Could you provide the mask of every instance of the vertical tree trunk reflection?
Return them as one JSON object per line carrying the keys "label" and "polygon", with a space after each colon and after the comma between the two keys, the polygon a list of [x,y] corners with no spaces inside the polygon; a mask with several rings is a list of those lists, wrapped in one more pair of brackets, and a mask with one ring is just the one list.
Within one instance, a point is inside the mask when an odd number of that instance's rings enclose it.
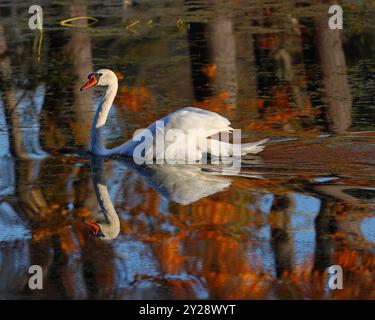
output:
{"label": "vertical tree trunk reflection", "polygon": [[[78,90],[87,79],[87,75],[92,72],[92,60],[90,35],[86,30],[74,30],[58,31],[51,35],[50,43],[54,50],[49,52],[50,56],[48,58],[55,62],[47,64],[50,68],[46,88],[47,93],[44,103],[42,115],[43,115],[43,120],[42,124],[44,129],[43,143],[47,149],[57,151],[82,149],[88,146],[90,127],[92,120],[94,110],[92,100],[92,92],[87,92],[83,93]],[[70,5],[62,8],[66,16],[87,16],[87,7],[84,5]]]}
{"label": "vertical tree trunk reflection", "polygon": [[16,89],[12,81],[13,79],[10,60],[7,54],[7,46],[3,27],[0,23],[0,56],[2,57],[0,61],[0,78],[1,80],[0,85],[1,89],[4,93],[4,106],[6,119],[10,121],[8,125],[9,132],[10,148],[12,154],[21,157],[28,157],[23,151],[22,131],[20,129],[21,125],[21,121],[20,116],[16,109],[17,109],[17,104]]}
{"label": "vertical tree trunk reflection", "polygon": [[332,234],[336,231],[337,227],[335,218],[332,209],[335,203],[335,200],[325,197],[321,201],[320,211],[315,220],[315,237],[316,241],[314,257],[314,269],[320,272],[324,272],[330,265],[331,261],[331,253],[333,244],[332,239]]}
{"label": "vertical tree trunk reflection", "polygon": [[347,69],[340,30],[331,30],[328,26],[328,18],[315,18],[318,52],[319,50],[320,63],[326,97],[328,105],[327,115],[330,131],[338,133],[344,132],[352,125],[352,98],[347,76]]}
{"label": "vertical tree trunk reflection", "polygon": [[[220,1],[210,2],[210,4],[214,9],[216,17],[211,17],[207,23],[193,22],[189,24],[188,34],[190,50],[193,86],[196,100],[201,101],[210,96],[224,91],[229,93],[228,102],[232,104],[236,102],[238,86],[237,82],[236,57],[236,44],[232,21],[225,10],[219,6],[223,3]],[[211,65],[215,68],[215,75],[208,75],[204,72],[204,68]],[[184,1],[189,10],[193,11],[195,9],[190,9],[190,1]]]}
{"label": "vertical tree trunk reflection", "polygon": [[217,74],[214,80],[214,86],[217,93],[225,91],[229,92],[229,101],[231,104],[235,104],[237,96],[237,88],[236,55],[236,46],[232,23],[231,19],[224,16],[219,16],[208,23],[208,28],[207,33],[209,53],[212,63],[216,65],[217,70]]}
{"label": "vertical tree trunk reflection", "polygon": [[[276,273],[276,278],[283,280],[283,276],[288,275],[294,268],[294,248],[291,227],[291,215],[294,209],[294,201],[288,196],[282,196],[275,196],[270,212],[271,228],[271,244],[273,251]],[[288,299],[293,297],[293,293],[287,282],[281,281],[274,286],[275,293],[278,298],[283,299],[287,298]]]}
{"label": "vertical tree trunk reflection", "polygon": [[285,196],[276,196],[271,207],[271,217],[272,221],[271,226],[271,243],[273,250],[275,259],[276,273],[277,277],[281,277],[285,271],[290,272],[293,266],[294,254],[293,242],[291,237],[290,224],[290,218],[293,208],[293,203],[291,199]]}

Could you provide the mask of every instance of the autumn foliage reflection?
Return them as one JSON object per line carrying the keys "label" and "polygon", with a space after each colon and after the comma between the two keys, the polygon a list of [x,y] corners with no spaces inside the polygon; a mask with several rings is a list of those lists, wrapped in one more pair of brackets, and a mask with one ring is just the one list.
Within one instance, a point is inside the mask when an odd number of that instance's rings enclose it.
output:
{"label": "autumn foliage reflection", "polygon": [[[132,292],[140,291],[143,298],[152,298],[157,291],[160,298],[191,299],[206,297],[217,299],[267,299],[271,298],[296,299],[321,299],[374,298],[374,281],[375,256],[371,251],[352,248],[350,243],[339,241],[340,236],[345,237],[345,229],[329,235],[335,248],[330,254],[331,264],[340,264],[344,271],[344,290],[327,291],[327,273],[315,270],[312,256],[305,256],[305,262],[281,273],[278,277],[267,264],[267,259],[273,259],[269,253],[262,253],[265,249],[261,234],[268,225],[274,228],[288,222],[271,209],[270,213],[264,212],[260,206],[261,198],[271,190],[283,198],[292,190],[287,187],[287,181],[269,181],[245,179],[235,181],[232,188],[189,205],[170,204],[165,206],[165,198],[148,185],[146,181],[133,172],[124,170],[123,189],[115,195],[114,205],[121,219],[121,232],[116,240],[104,242],[90,235],[82,219],[95,219],[97,209],[90,203],[72,210],[58,204],[53,204],[44,210],[43,225],[39,224],[32,232],[31,248],[43,248],[42,243],[50,243],[42,250],[59,252],[59,261],[45,266],[48,274],[58,272],[64,287],[64,297],[71,298],[86,292],[82,297],[92,294],[99,298],[114,298],[135,297]],[[134,252],[119,253],[117,247],[132,242],[142,244],[139,251],[156,270],[148,273],[140,261],[139,270],[126,270],[126,259],[135,259]],[[338,220],[350,219],[352,211],[358,209],[352,204],[337,202],[335,212]],[[70,261],[77,261],[79,267],[74,272],[70,266]],[[119,272],[129,279],[118,284]],[[51,297],[61,297],[58,291],[48,291]],[[107,162],[107,170],[113,171]],[[90,266],[90,274],[84,272]],[[76,260],[80,255],[83,260]],[[97,291],[99,287],[106,289]]]}
{"label": "autumn foliage reflection", "polygon": [[[39,64],[35,61],[34,31],[25,29],[24,17],[28,4],[24,1],[4,3],[0,11],[0,87],[0,298],[101,299],[375,299],[374,235],[365,228],[374,224],[374,166],[373,75],[374,33],[371,23],[375,8],[368,3],[346,3],[347,23],[344,31],[327,30],[327,1],[282,2],[278,1],[208,1],[198,7],[194,1],[158,1],[158,11],[140,1],[119,8],[109,1],[95,6],[91,1],[65,5],[60,1],[44,7],[48,26]],[[244,157],[241,172],[237,175],[225,176],[216,172],[225,182],[221,190],[185,204],[172,200],[142,173],[143,168],[134,168],[114,159],[105,160],[105,185],[120,222],[120,234],[108,242],[91,234],[88,225],[103,217],[93,185],[95,173],[86,154],[91,123],[97,105],[93,91],[82,94],[78,89],[91,71],[104,66],[117,71],[119,90],[104,131],[107,146],[118,144],[132,137],[133,132],[186,105],[191,105],[219,113],[231,120],[234,128],[241,128],[244,139],[273,138],[259,158]],[[89,15],[100,17],[100,23],[91,29],[69,29],[53,24],[62,17]],[[44,271],[44,291],[32,291],[27,287],[28,267],[33,264],[41,265]],[[329,290],[326,268],[335,264],[342,265],[345,281],[342,290]],[[140,21],[153,21],[152,25],[137,25],[137,36],[125,29],[129,14],[140,16]],[[183,16],[183,25],[177,29],[169,14],[172,10],[174,16]],[[205,167],[198,176],[216,173]],[[293,142],[279,141],[280,137],[299,138]]]}

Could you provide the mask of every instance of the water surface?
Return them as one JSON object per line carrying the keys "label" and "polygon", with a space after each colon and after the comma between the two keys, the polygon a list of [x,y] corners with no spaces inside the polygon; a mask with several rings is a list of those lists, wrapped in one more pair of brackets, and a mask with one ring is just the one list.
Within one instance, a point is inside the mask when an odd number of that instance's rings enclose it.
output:
{"label": "water surface", "polygon": [[[1,2],[0,14],[0,297],[34,299],[249,299],[374,298],[375,176],[374,58],[375,54],[374,6],[369,1],[342,1],[345,14],[344,31],[328,31],[326,6],[313,1],[144,1],[126,6],[122,1],[80,1],[65,5],[60,1],[41,1],[44,12],[44,35],[39,54],[40,32],[27,29],[29,1]],[[119,91],[105,128],[106,145],[115,146],[131,137],[134,131],[185,105],[192,105],[220,113],[231,120],[234,128],[241,128],[244,142],[271,136],[271,141],[263,154],[243,157],[241,172],[231,173],[221,166],[198,165],[140,167],[125,159],[102,159],[86,154],[91,122],[99,101],[99,92],[80,93],[79,89],[89,73],[103,67],[110,68],[119,74]],[[109,211],[118,223],[107,240],[90,235],[86,222],[102,221],[105,210]],[[344,290],[328,289],[326,267],[340,264],[344,271]],[[63,27],[58,22],[73,16],[92,16],[99,20],[91,28]],[[28,268],[36,264],[42,266],[44,273],[44,290],[30,290]]]}

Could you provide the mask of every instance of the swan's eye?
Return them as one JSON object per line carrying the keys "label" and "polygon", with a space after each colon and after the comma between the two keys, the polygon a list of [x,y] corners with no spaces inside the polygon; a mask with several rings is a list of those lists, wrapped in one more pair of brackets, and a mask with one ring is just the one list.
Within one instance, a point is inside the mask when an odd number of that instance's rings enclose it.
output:
{"label": "swan's eye", "polygon": [[95,79],[100,75],[96,73],[92,73],[88,75],[88,79],[90,80],[93,76]]}

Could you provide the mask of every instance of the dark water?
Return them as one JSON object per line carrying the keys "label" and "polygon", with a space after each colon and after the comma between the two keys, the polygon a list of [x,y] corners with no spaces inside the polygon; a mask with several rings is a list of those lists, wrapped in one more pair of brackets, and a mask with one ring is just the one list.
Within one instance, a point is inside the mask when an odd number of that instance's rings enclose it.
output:
{"label": "dark water", "polygon": [[[133,299],[247,299],[374,298],[375,186],[375,75],[375,36],[374,5],[369,1],[342,1],[344,12],[344,31],[329,31],[327,27],[327,7],[311,1],[140,1],[128,6],[121,1],[93,1],[64,5],[61,1],[43,2],[44,28],[42,41],[39,32],[27,29],[29,1],[1,2],[0,10],[0,298]],[[119,91],[105,128],[106,144],[112,147],[131,137],[134,131],[187,104],[218,112],[231,120],[234,128],[241,128],[244,140],[273,137],[266,150],[257,157],[244,157],[240,173],[229,172],[218,166],[162,166],[140,167],[125,159],[100,159],[86,154],[91,123],[98,101],[98,93],[78,92],[88,74],[102,66],[116,71],[120,78]],[[99,239],[90,234],[87,223],[103,220],[103,210],[112,215],[114,230],[108,230],[109,239]],[[344,268],[343,290],[328,290],[326,268],[337,264]],[[99,21],[90,28],[60,26],[59,21],[76,16],[93,16]],[[28,284],[30,264],[43,267],[43,290],[30,290]]]}

